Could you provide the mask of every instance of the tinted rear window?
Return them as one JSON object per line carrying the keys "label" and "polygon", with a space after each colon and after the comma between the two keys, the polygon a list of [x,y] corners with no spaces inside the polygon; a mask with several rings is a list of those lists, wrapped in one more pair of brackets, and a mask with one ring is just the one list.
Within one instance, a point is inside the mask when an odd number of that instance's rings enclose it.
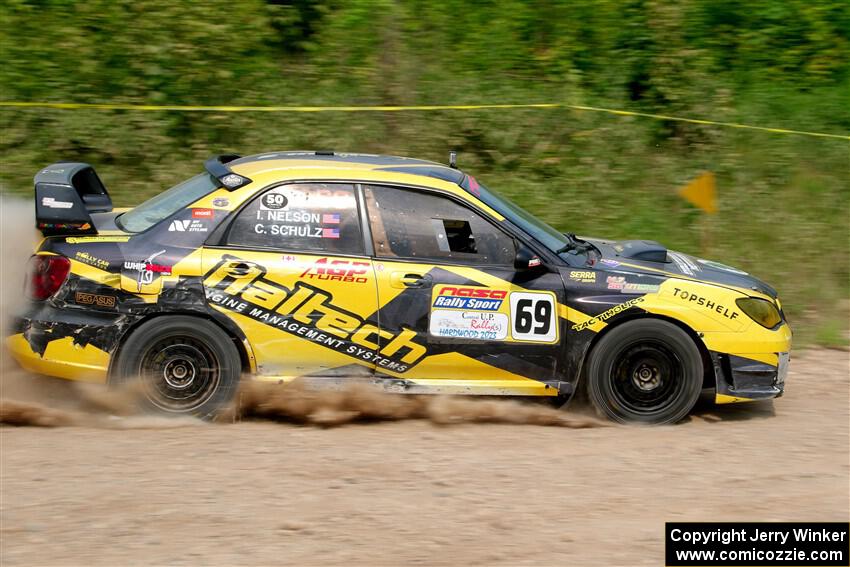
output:
{"label": "tinted rear window", "polygon": [[189,179],[152,198],[118,217],[115,223],[123,230],[129,232],[142,232],[210,193],[219,186],[218,181],[208,174],[203,173]]}

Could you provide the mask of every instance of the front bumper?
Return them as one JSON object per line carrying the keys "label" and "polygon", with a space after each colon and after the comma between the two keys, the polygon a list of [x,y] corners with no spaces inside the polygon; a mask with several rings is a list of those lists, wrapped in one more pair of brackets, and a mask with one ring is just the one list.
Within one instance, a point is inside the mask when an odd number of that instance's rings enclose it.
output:
{"label": "front bumper", "polygon": [[40,374],[72,380],[102,383],[107,381],[111,353],[115,350],[125,316],[114,313],[106,313],[54,307],[47,303],[34,305],[23,315],[14,319],[12,328],[13,334],[6,338],[6,344],[15,360],[25,369]]}
{"label": "front bumper", "polygon": [[769,399],[781,396],[784,392],[784,386],[788,371],[790,357],[790,353],[786,352],[775,353],[776,364],[732,354],[717,353],[713,352],[711,356],[715,373],[716,385],[715,402],[719,404]]}

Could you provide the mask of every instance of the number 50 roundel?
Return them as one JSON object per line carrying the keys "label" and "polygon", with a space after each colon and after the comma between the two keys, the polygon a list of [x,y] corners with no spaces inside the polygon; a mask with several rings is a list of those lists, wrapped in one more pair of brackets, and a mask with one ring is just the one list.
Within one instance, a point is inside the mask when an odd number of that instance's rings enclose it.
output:
{"label": "number 50 roundel", "polygon": [[556,342],[558,335],[558,321],[554,295],[547,292],[511,292],[510,297],[511,335],[514,340],[538,342]]}

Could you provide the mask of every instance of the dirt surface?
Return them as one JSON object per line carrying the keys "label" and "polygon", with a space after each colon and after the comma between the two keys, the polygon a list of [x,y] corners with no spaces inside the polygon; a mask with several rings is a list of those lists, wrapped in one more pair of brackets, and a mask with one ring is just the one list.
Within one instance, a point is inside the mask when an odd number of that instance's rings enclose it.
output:
{"label": "dirt surface", "polygon": [[[426,419],[349,425],[328,429],[270,422],[210,424],[129,418],[108,418],[116,426],[0,427],[1,565],[333,565],[337,564],[388,565],[663,565],[664,521],[780,520],[848,520],[850,358],[846,352],[819,350],[795,355],[785,397],[773,402],[703,408],[682,425],[655,428],[615,427],[576,429],[522,425],[467,424],[438,425]],[[43,401],[53,407],[79,407],[80,392],[63,382],[6,372],[4,396]]]}

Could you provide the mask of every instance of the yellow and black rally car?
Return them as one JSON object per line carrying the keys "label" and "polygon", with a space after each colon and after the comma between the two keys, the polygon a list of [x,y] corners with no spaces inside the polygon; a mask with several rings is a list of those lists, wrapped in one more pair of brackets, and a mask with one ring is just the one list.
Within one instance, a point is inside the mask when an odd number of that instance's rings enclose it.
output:
{"label": "yellow and black rally car", "polygon": [[331,386],[362,379],[392,392],[538,396],[564,401],[583,386],[596,407],[610,418],[625,422],[668,423],[685,418],[704,389],[713,389],[717,403],[773,398],[783,393],[792,336],[773,288],[737,269],[672,251],[650,240],[609,241],[562,234],[453,166],[408,158],[326,152],[280,152],[247,157],[219,156],[206,161],[204,171],[128,211],[113,211],[111,199],[91,165],[57,162],[35,176],[36,222],[45,237],[29,262],[28,304],[7,342],[19,364],[32,371],[73,380],[113,383],[141,376],[148,404],[168,412],[209,416],[232,400],[242,374],[269,381],[287,381],[300,377]]}

